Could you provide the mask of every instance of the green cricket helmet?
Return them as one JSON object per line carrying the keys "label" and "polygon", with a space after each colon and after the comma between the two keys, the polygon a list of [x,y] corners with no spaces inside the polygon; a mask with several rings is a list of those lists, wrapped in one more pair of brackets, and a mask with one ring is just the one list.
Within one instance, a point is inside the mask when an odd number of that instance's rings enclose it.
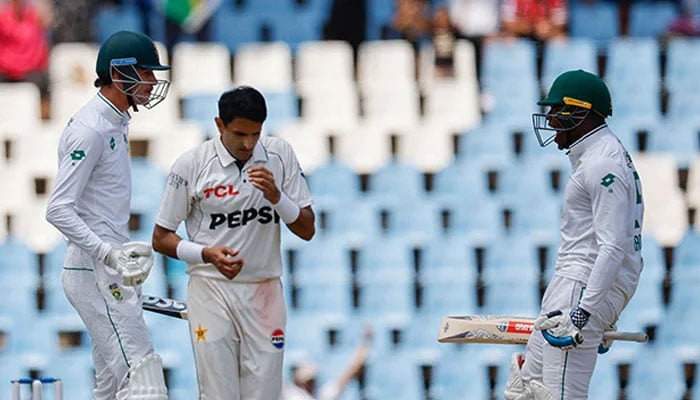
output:
{"label": "green cricket helmet", "polygon": [[[581,70],[572,70],[560,74],[553,83],[546,98],[540,100],[537,104],[541,106],[561,106],[559,110],[553,113],[536,113],[532,114],[533,127],[539,143],[543,147],[551,143],[557,134],[575,129],[593,112],[605,118],[612,115],[612,105],[610,93],[606,85],[601,78],[594,74]],[[549,122],[548,118],[553,118],[557,120],[559,126],[554,127]],[[554,132],[547,137],[543,139],[546,134],[544,131]]]}
{"label": "green cricket helmet", "polygon": [[[98,53],[96,64],[96,72],[102,81],[120,83],[117,88],[128,96],[131,104],[136,97],[136,103],[141,104],[150,109],[165,99],[169,90],[170,82],[164,79],[158,79],[150,81],[144,80],[138,72],[137,68],[149,70],[169,70],[170,66],[161,64],[158,52],[154,43],[149,37],[139,32],[125,31],[120,31],[109,36],[101,46]],[[153,87],[149,95],[136,93],[137,85],[149,85]],[[119,79],[112,79],[113,72],[117,72]]]}

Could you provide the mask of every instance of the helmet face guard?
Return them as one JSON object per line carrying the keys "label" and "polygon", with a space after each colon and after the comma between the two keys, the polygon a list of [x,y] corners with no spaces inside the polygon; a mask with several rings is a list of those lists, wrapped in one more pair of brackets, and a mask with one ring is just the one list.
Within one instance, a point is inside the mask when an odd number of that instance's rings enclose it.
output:
{"label": "helmet face guard", "polygon": [[[158,79],[151,81],[143,80],[136,68],[137,62],[136,58],[130,57],[131,58],[115,59],[111,60],[110,65],[110,76],[117,72],[118,78],[111,81],[122,85],[116,85],[118,90],[128,96],[132,97],[137,105],[142,105],[148,109],[150,109],[164,100],[169,92],[170,81],[163,79]],[[142,93],[138,90],[140,85],[145,86],[151,86],[150,94]]]}
{"label": "helmet face guard", "polygon": [[[548,113],[533,113],[532,118],[533,128],[538,141],[541,147],[545,147],[553,142],[556,136],[561,133],[570,131],[576,128],[588,117],[590,110],[574,106],[566,105],[554,113],[551,109]],[[554,127],[549,120],[555,120]]]}

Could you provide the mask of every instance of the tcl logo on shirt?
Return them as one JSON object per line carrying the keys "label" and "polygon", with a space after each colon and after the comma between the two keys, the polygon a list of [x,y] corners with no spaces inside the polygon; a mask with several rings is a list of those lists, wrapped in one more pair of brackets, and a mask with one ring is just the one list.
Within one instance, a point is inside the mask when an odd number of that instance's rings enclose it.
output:
{"label": "tcl logo on shirt", "polygon": [[262,224],[266,224],[272,222],[279,223],[279,215],[269,206],[264,206],[258,209],[254,208],[250,208],[242,210],[238,210],[227,214],[221,213],[214,213],[210,214],[211,221],[210,219],[209,229],[216,229],[220,226],[225,226],[229,228],[234,228],[244,226],[250,222],[256,221]]}
{"label": "tcl logo on shirt", "polygon": [[204,198],[207,199],[211,197],[212,195],[218,198],[223,198],[229,196],[234,196],[240,193],[236,190],[235,190],[233,185],[220,185],[215,187],[205,188],[203,192],[204,194]]}

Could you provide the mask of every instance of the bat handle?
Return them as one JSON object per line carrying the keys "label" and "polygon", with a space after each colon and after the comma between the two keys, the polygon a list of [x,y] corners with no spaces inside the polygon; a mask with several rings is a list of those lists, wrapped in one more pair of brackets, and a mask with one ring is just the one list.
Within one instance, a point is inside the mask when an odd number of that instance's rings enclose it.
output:
{"label": "bat handle", "polygon": [[603,338],[607,340],[634,341],[632,342],[644,343],[648,341],[648,335],[644,333],[640,332],[625,332],[613,331],[609,331],[604,333]]}

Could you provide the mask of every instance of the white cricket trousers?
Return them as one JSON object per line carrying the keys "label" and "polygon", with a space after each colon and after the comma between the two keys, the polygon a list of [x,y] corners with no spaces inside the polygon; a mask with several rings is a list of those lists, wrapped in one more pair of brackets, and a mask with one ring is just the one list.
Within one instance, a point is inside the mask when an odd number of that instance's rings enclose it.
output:
{"label": "white cricket trousers", "polygon": [[254,283],[238,283],[223,279],[215,279],[198,276],[190,276],[188,286],[188,320],[195,357],[200,400],[279,400],[282,387],[284,336],[286,321],[286,310],[282,286],[280,278]]}
{"label": "white cricket trousers", "polygon": [[[601,342],[604,329],[618,319],[620,313],[627,303],[626,296],[614,286],[599,310],[586,310],[591,312],[591,318],[583,330],[584,342],[568,352],[548,344],[540,332],[535,330],[528,341],[525,361],[521,373],[523,381],[537,380],[544,383],[556,400],[584,400],[588,398],[588,387],[596,363],[598,346]],[[561,309],[567,315],[573,307],[577,306],[585,288],[581,282],[568,278],[555,275],[545,291],[542,301],[542,313]]]}
{"label": "white cricket trousers", "polygon": [[92,348],[95,371],[95,388],[93,392],[93,400],[123,400],[128,392],[128,374],[129,368],[154,351],[149,331],[143,317],[139,294],[134,287],[123,286],[121,276],[115,271],[96,261],[76,246],[69,243],[62,275],[62,283],[67,298],[82,319],[92,340]]}

